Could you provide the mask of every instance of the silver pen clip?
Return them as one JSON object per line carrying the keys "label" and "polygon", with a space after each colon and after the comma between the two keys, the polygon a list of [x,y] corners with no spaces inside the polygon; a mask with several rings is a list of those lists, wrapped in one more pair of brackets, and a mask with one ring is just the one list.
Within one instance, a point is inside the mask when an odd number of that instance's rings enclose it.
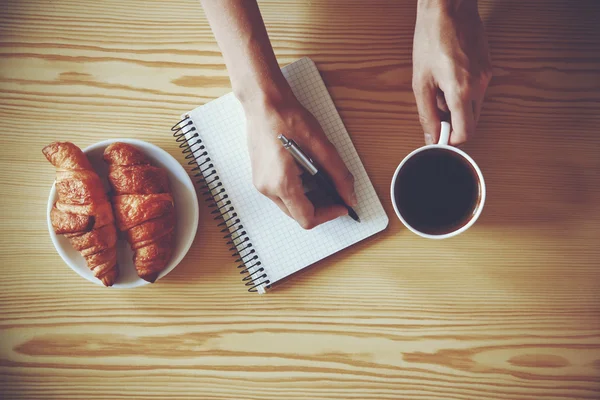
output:
{"label": "silver pen clip", "polygon": [[318,171],[312,159],[302,151],[294,141],[286,138],[284,134],[279,134],[278,138],[282,143],[284,148],[289,151],[296,161],[311,175],[315,175]]}

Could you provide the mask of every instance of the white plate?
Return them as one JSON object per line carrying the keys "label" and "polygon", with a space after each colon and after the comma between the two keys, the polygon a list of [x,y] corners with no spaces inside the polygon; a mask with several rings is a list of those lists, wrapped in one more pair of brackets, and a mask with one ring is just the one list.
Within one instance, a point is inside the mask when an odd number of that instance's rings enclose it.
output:
{"label": "white plate", "polygon": [[[114,139],[100,142],[90,146],[83,151],[102,180],[108,193],[109,188],[107,178],[108,166],[103,159],[103,152],[108,145],[114,142],[121,142],[134,145],[144,152],[150,159],[153,165],[163,168],[167,171],[175,204],[176,220],[176,227],[175,246],[171,260],[158,277],[157,281],[174,269],[187,253],[194,239],[197,230],[199,214],[198,200],[195,188],[188,174],[178,161],[165,151],[157,146],[140,140],[130,139]],[[56,249],[66,264],[82,277],[97,284],[102,285],[101,281],[94,277],[85,260],[78,251],[74,250],[68,239],[61,235],[56,235],[53,229],[50,218],[50,212],[57,198],[54,183],[50,192],[47,209],[47,220],[51,239]],[[131,288],[148,284],[148,282],[138,277],[133,264],[133,253],[124,237],[119,236],[117,244],[117,256],[119,275],[112,288]]]}

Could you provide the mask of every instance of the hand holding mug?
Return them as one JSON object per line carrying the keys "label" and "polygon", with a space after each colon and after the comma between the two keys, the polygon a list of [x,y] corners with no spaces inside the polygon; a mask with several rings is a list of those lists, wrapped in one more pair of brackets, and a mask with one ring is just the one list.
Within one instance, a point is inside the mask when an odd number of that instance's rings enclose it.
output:
{"label": "hand holding mug", "polygon": [[449,142],[452,146],[461,144],[474,134],[481,110],[485,92],[492,76],[489,48],[482,21],[479,15],[476,0],[444,1],[435,0],[426,2],[419,1],[414,37],[413,52],[413,89],[418,108],[419,116],[427,144],[437,143],[441,119],[448,118],[453,126]]}

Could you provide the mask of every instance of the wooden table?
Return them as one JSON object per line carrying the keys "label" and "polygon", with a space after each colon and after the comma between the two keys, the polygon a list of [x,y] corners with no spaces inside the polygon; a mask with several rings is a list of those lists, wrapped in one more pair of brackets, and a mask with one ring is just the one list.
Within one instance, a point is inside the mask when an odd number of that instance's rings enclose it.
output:
{"label": "wooden table", "polygon": [[247,293],[206,207],[202,207],[199,231],[189,255],[169,276],[154,285],[133,290],[108,290],[81,279],[63,263],[50,242],[46,224],[46,202],[55,173],[40,152],[52,140],[70,140],[83,147],[107,138],[135,137],[157,144],[184,161],[168,130],[181,113],[231,90],[223,61],[199,4],[195,0],[131,1],[3,1],[0,13],[0,124],[2,131],[0,166],[2,232],[0,238],[0,399],[192,398],[217,399],[600,399],[600,3],[592,0],[482,1],[480,6],[489,32],[495,75],[490,87],[476,138],[465,148],[482,167],[488,186],[488,201],[480,221],[467,233],[446,241],[429,241],[408,233],[394,216],[387,188],[396,165],[411,149],[423,144],[411,87],[411,47],[416,1],[263,1],[261,7],[281,65],[308,54],[317,63],[392,222],[387,231],[302,272],[265,297]]}

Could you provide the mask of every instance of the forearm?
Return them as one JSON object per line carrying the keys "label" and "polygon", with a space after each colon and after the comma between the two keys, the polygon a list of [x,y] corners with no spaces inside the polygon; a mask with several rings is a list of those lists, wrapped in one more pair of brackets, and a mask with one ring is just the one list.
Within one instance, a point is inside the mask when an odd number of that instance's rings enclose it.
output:
{"label": "forearm", "polygon": [[234,93],[245,107],[252,103],[286,97],[291,91],[279,68],[263,21],[256,0],[200,0],[223,55],[230,77]]}

